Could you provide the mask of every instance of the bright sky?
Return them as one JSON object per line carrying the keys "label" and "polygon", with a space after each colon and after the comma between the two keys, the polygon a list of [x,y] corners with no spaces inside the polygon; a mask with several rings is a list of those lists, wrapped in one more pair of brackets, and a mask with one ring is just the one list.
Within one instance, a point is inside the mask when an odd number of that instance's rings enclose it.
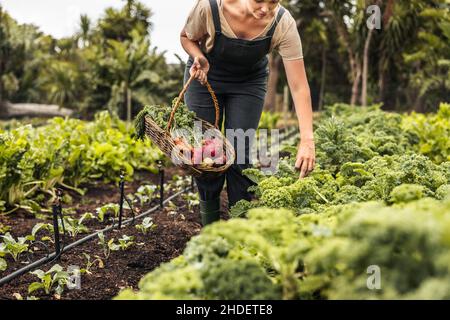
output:
{"label": "bright sky", "polygon": [[[32,23],[40,27],[42,31],[57,38],[72,35],[78,28],[79,18],[80,14],[87,14],[90,18],[94,20],[98,19],[106,7],[121,7],[125,2],[122,0],[0,0],[2,7],[15,19],[20,23]],[[157,46],[160,51],[167,50],[166,57],[168,62],[178,62],[173,53],[179,54],[184,60],[187,56],[180,44],[179,39],[179,34],[184,23],[191,8],[194,4],[196,0],[139,0],[152,9],[153,13],[152,21],[154,26],[151,36],[152,42],[152,46]]]}

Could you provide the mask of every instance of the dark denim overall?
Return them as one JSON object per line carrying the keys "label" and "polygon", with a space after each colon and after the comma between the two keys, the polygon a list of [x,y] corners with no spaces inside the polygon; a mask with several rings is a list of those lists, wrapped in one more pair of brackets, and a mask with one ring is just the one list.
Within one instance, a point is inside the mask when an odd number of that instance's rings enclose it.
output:
{"label": "dark denim overall", "polygon": [[[220,127],[225,119],[225,129],[257,129],[260,119],[267,89],[268,69],[268,60],[267,55],[270,51],[271,41],[276,28],[285,11],[281,6],[276,18],[266,36],[251,40],[229,38],[222,34],[217,0],[210,0],[215,29],[215,38],[214,45],[211,51],[205,55],[209,62],[210,68],[208,75],[208,80],[217,96],[220,107]],[[229,206],[233,205],[241,199],[251,200],[250,195],[247,190],[253,183],[242,175],[242,170],[251,166],[249,153],[254,137],[253,135],[245,145],[245,164],[233,164],[225,175],[215,179],[206,181],[199,179],[195,179],[201,200],[211,200],[219,198],[226,178]],[[195,111],[198,117],[210,122],[214,123],[215,112],[211,97],[206,88],[197,81],[193,81],[186,92],[185,101],[189,109]],[[186,65],[184,83],[190,78],[189,71],[194,60],[190,57]],[[242,137],[230,142],[236,147],[240,139],[246,139]]]}

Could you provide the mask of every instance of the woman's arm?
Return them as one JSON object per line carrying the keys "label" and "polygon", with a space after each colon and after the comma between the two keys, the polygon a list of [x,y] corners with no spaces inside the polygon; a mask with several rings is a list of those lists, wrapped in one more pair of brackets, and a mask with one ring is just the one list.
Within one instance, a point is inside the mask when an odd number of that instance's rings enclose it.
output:
{"label": "woman's arm", "polygon": [[201,50],[197,41],[193,41],[188,38],[186,34],[184,27],[180,35],[180,40],[181,44],[184,49],[194,60],[193,64],[190,70],[191,75],[195,74],[195,78],[199,80],[203,85],[207,82],[207,74],[209,70],[209,65],[208,61]]}
{"label": "woman's arm", "polygon": [[300,170],[300,178],[302,178],[309,174],[314,169],[315,163],[315,148],[313,132],[313,114],[312,107],[309,84],[308,83],[303,59],[298,59],[294,60],[283,60],[288,82],[293,98],[299,125],[301,139],[299,144],[295,167]]}

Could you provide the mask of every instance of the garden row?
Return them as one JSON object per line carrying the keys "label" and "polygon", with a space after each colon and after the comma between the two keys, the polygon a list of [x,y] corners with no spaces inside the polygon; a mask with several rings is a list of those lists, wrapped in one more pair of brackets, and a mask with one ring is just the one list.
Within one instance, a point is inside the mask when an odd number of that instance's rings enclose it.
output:
{"label": "garden row", "polygon": [[[158,175],[144,172],[137,174],[135,181],[126,187],[127,197],[132,205],[136,214],[151,213],[144,218],[118,228],[119,200],[119,193],[116,187],[108,185],[98,185],[95,189],[89,186],[87,194],[80,200],[74,191],[69,191],[78,203],[70,208],[63,208],[64,225],[63,248],[70,246],[70,250],[64,252],[58,260],[54,260],[33,271],[11,280],[0,287],[0,299],[109,299],[119,292],[122,287],[135,286],[140,277],[163,262],[179,255],[188,239],[200,231],[200,224],[194,210],[198,204],[197,194],[190,192],[183,192],[190,184],[190,179],[181,177],[171,168],[168,173],[173,178],[164,185],[165,195],[166,203],[164,208],[158,209],[159,202],[159,191],[155,184],[144,184],[147,180],[158,181]],[[19,211],[17,215],[3,216],[4,225],[0,235],[0,276],[6,276],[46,256],[53,251],[54,235],[53,225],[39,218],[22,217]],[[92,234],[96,236],[89,241],[73,247],[72,244]],[[125,206],[125,218],[131,217],[130,207]],[[98,232],[105,229],[114,224],[115,228],[106,232]],[[75,276],[78,280],[79,287],[73,287]],[[58,229],[63,230],[63,225],[60,220]],[[107,200],[113,202],[97,206]]]}
{"label": "garden row", "polygon": [[208,226],[188,243],[183,255],[151,272],[141,280],[138,291],[128,289],[119,294],[118,299],[281,299],[389,298],[450,299],[450,105],[442,103],[437,114],[416,114],[402,115],[383,112],[378,106],[364,108],[336,105],[326,109],[316,122],[315,137],[317,152],[317,168],[309,177],[299,180],[294,165],[297,140],[284,147],[284,151],[292,154],[280,160],[277,173],[265,175],[257,169],[246,170],[246,175],[257,184],[250,189],[255,192],[256,200],[239,202],[230,212],[234,219]]}
{"label": "garden row", "polygon": [[[91,123],[74,119],[55,118],[37,125],[20,125],[16,122],[3,123],[0,133],[0,276],[3,281],[36,261],[48,260],[48,255],[54,252],[54,226],[51,222],[51,209],[56,200],[62,200],[62,219],[58,222],[62,238],[62,249],[72,247],[71,251],[65,251],[59,259],[43,265],[41,269],[10,280],[0,288],[0,297],[4,299],[25,298],[56,298],[73,299],[89,296],[93,299],[113,297],[124,284],[132,286],[143,274],[169,259],[177,255],[192,234],[199,231],[199,223],[192,212],[197,200],[195,194],[187,193],[167,203],[164,209],[158,210],[150,216],[117,230],[120,196],[119,181],[123,176],[126,181],[124,190],[137,215],[159,203],[159,191],[158,160],[164,160],[160,151],[148,141],[137,141],[131,127],[106,112],[100,112]],[[187,183],[173,167],[166,170],[165,199],[175,193]],[[87,236],[109,228],[113,223],[117,227],[110,232],[100,233],[90,241],[73,248],[72,243],[78,243]],[[79,290],[67,290],[75,271],[84,283]],[[124,207],[125,219],[132,215],[126,201]],[[58,190],[63,190],[62,199],[57,199]],[[155,254],[144,259],[145,254],[156,250]],[[190,221],[183,224],[184,217],[189,217]],[[139,260],[134,267],[127,264]]]}
{"label": "garden row", "polygon": [[[101,180],[105,182],[118,182],[121,171],[125,173],[126,179],[130,180],[137,169],[156,171],[156,161],[162,159],[162,155],[158,149],[152,146],[149,140],[143,141],[137,141],[129,131],[125,123],[110,115],[106,112],[97,113],[94,122],[87,122],[75,119],[52,118],[46,125],[35,127],[29,125],[17,127],[11,130],[5,131],[0,130],[0,213],[9,213],[22,209],[32,213],[45,212],[56,197],[56,187],[73,190],[82,195],[85,191],[82,185],[90,182]],[[67,196],[63,201],[69,205],[70,200]]]}

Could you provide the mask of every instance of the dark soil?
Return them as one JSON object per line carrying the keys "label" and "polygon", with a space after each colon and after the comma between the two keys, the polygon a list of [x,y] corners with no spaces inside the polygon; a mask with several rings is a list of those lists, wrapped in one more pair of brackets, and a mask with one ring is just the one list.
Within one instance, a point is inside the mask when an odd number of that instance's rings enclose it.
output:
{"label": "dark soil", "polygon": [[[60,261],[39,267],[46,272],[53,264],[58,263],[63,267],[76,266],[86,269],[87,259],[83,254],[88,254],[93,262],[97,257],[102,260],[103,267],[96,263],[89,269],[92,274],[81,274],[81,288],[72,290],[66,289],[60,297],[54,294],[47,295],[42,291],[37,291],[31,294],[41,299],[110,299],[117,295],[121,289],[130,287],[136,290],[141,277],[156,268],[160,265],[180,255],[191,237],[197,235],[201,229],[200,219],[197,206],[189,208],[187,202],[180,197],[173,200],[173,205],[156,211],[150,215],[157,227],[145,235],[136,229],[134,225],[128,225],[119,230],[115,230],[105,234],[106,239],[114,238],[117,244],[117,239],[125,235],[134,237],[134,244],[126,250],[113,251],[107,259],[97,237],[61,255]],[[118,203],[120,195],[116,184],[99,184],[87,186],[88,192],[82,197],[72,192],[67,191],[73,199],[72,205],[63,204],[64,208],[70,207],[75,210],[74,217],[79,216],[86,212],[94,213],[96,208],[108,203]],[[38,219],[31,215],[21,212],[17,212],[7,216],[0,216],[0,224],[11,226],[11,234],[16,237],[30,234],[34,225],[39,222],[52,222]],[[16,299],[18,294],[25,299],[28,295],[28,286],[39,278],[28,273],[0,287],[0,299]],[[0,275],[2,277],[26,265],[26,260],[35,261],[47,254],[42,245],[35,245],[36,252],[30,255],[22,255],[19,262],[15,262],[7,256],[8,269]],[[158,176],[154,174],[139,171],[134,178],[134,182],[126,182],[125,194],[134,193],[141,184],[157,184]],[[86,223],[91,233],[104,228],[109,223],[101,223],[96,220],[91,220]],[[166,172],[167,182],[174,174],[184,174],[175,168],[168,168]],[[226,209],[227,205],[226,192],[222,196],[223,219],[227,219]],[[137,208],[137,214],[154,206],[157,202],[153,202],[142,208]],[[66,239],[67,244],[87,235],[80,234],[75,237]],[[166,197],[175,191],[167,191]],[[51,242],[48,250],[53,251]],[[142,222],[138,219],[136,225]]]}

